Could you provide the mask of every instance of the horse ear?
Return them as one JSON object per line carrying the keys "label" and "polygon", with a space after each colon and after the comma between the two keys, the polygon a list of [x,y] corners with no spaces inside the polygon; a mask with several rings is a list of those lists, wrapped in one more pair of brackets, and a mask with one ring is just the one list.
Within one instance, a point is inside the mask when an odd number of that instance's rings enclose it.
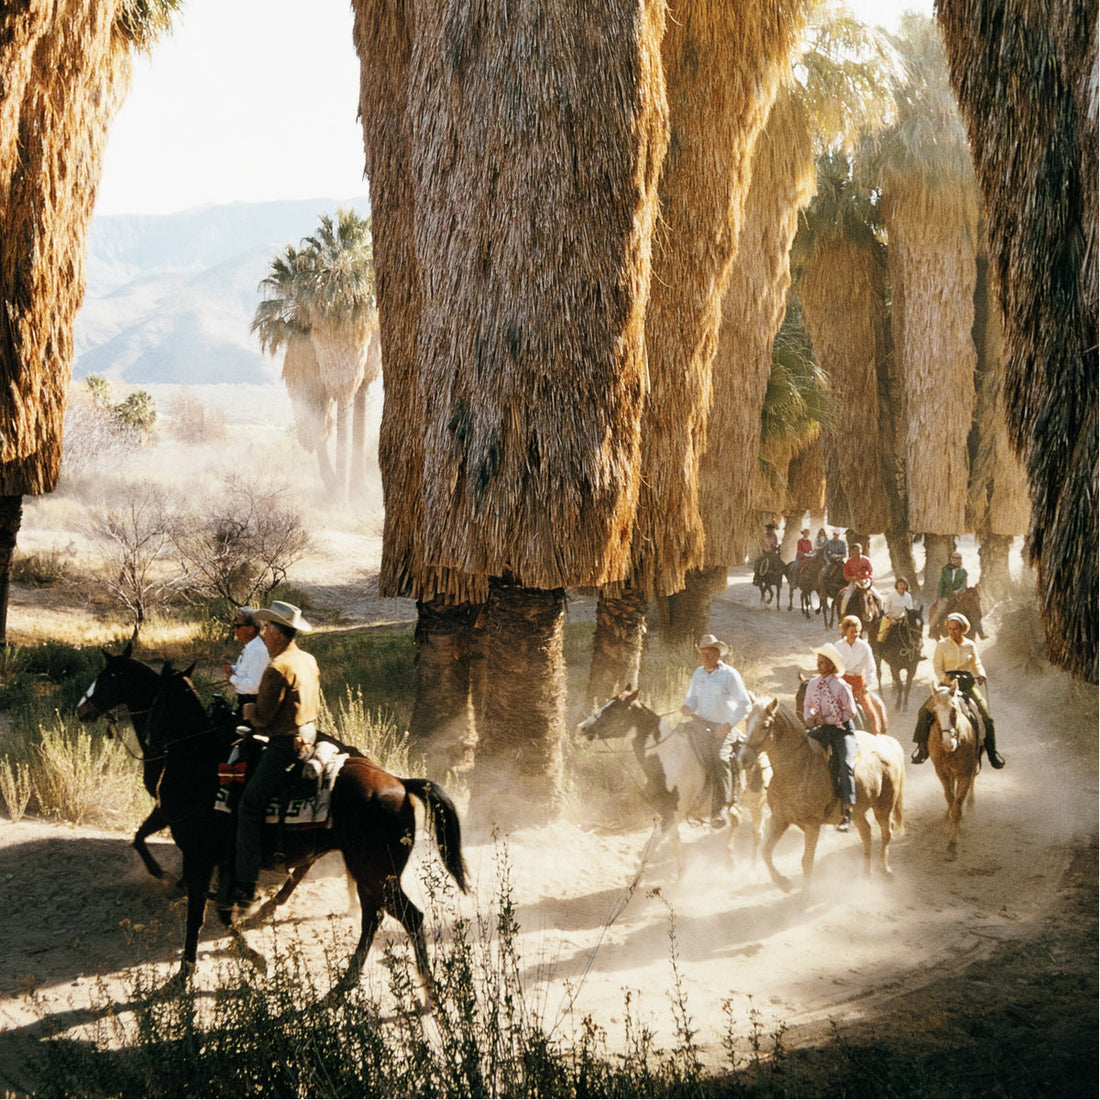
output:
{"label": "horse ear", "polygon": [[778,698],[773,697],[765,704],[765,713],[768,718],[773,717],[777,710],[778,710],[779,702]]}
{"label": "horse ear", "polygon": [[133,650],[133,642],[129,640],[121,653],[121,657],[128,659],[131,657]]}
{"label": "horse ear", "polygon": [[166,678],[174,673],[174,669],[171,660],[165,660],[161,670],[161,679]]}
{"label": "horse ear", "polygon": [[632,703],[637,700],[640,692],[640,688],[635,688],[632,690],[628,688],[623,693],[621,697],[626,703]]}
{"label": "horse ear", "polygon": [[187,678],[191,678],[193,672],[197,665],[197,661],[195,661],[187,669],[182,672],[182,675]]}

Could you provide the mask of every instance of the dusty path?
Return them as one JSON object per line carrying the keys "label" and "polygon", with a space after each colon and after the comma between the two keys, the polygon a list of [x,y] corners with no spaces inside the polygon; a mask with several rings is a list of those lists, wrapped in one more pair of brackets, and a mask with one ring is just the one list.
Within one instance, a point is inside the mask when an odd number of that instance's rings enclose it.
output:
{"label": "dusty path", "polygon": [[[993,637],[984,643],[1006,769],[979,776],[976,806],[964,821],[958,862],[945,863],[942,795],[931,765],[908,769],[905,794],[906,833],[893,846],[894,882],[859,878],[859,838],[823,832],[812,896],[783,895],[750,860],[748,829],[735,838],[733,863],[725,857],[725,836],[699,826],[685,833],[690,866],[677,883],[669,850],[658,851],[634,895],[624,895],[651,827],[644,813],[630,832],[602,833],[579,820],[507,835],[505,848],[522,936],[525,987],[549,1024],[591,1012],[614,1041],[621,1040],[625,994],[664,1044],[672,1042],[670,917],[675,916],[675,961],[699,1039],[716,1060],[722,1057],[725,1003],[730,1005],[742,1037],[755,1010],[766,1032],[783,1023],[805,1034],[821,1033],[831,1020],[847,1024],[898,1017],[925,992],[975,964],[999,959],[1016,944],[1046,943],[1045,956],[1030,963],[1041,981],[1043,966],[1072,968],[1077,946],[1059,954],[1062,933],[1069,935],[1067,889],[1095,898],[1097,781],[1095,693],[1082,693],[1070,708],[1062,675],[1035,676],[999,661]],[[56,1024],[80,1023],[98,980],[118,991],[121,970],[147,958],[171,968],[181,940],[182,911],[141,869],[124,835],[25,821],[0,827],[0,1027],[0,1065],[16,1066],[20,1039],[41,1015]],[[712,609],[712,630],[731,640],[750,637],[765,650],[772,673],[759,676],[750,689],[790,696],[796,668],[810,666],[809,647],[828,637],[817,621],[763,607],[741,570]],[[284,911],[307,949],[328,939],[332,925],[327,915],[344,907],[343,878],[336,867],[321,865]],[[477,888],[471,908],[489,913],[498,888],[499,844],[471,835],[467,855]],[[1071,982],[1057,1011],[1095,1011],[1095,905],[1091,906],[1091,956],[1076,960],[1092,985]],[[958,992],[982,1005],[1011,1001],[1018,976],[992,965],[982,984]],[[212,916],[199,952],[198,985],[213,986],[226,945]],[[776,851],[778,865],[800,884],[801,833],[789,832]],[[907,744],[912,715],[895,718],[895,733]],[[366,981],[384,983],[374,954]],[[26,1080],[10,1069],[6,1087],[27,1087]],[[354,924],[340,916],[334,926],[350,937]],[[401,932],[388,922],[383,933],[401,943]],[[35,990],[39,1006],[32,1011],[24,993]],[[160,850],[173,867],[174,855],[166,843]],[[421,893],[413,875],[409,893]]]}

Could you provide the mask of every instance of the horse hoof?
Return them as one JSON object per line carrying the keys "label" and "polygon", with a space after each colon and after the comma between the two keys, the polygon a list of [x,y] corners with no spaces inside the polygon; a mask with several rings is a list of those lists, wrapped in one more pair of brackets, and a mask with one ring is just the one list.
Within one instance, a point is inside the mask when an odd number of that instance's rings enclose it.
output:
{"label": "horse hoof", "polygon": [[957,850],[954,845],[950,845],[947,850],[944,857],[945,861],[950,862],[957,860]]}

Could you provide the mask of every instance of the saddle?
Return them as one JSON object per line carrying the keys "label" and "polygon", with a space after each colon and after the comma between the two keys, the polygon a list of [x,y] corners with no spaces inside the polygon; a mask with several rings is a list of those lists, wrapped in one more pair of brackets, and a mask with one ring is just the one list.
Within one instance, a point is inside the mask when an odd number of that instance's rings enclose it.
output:
{"label": "saddle", "polygon": [[985,719],[972,695],[972,691],[976,682],[973,674],[965,670],[949,670],[947,674],[955,679],[964,700],[963,711],[974,727],[977,750],[980,754],[984,746],[986,730]]}
{"label": "saddle", "polygon": [[[296,761],[289,766],[281,789],[268,805],[264,823],[290,829],[330,828],[331,795],[334,782],[349,755],[337,741],[327,735],[319,733],[307,759]],[[219,789],[215,799],[215,810],[230,814],[235,812],[248,778],[259,757],[263,743],[254,737],[242,737],[233,745],[227,761],[219,767]]]}

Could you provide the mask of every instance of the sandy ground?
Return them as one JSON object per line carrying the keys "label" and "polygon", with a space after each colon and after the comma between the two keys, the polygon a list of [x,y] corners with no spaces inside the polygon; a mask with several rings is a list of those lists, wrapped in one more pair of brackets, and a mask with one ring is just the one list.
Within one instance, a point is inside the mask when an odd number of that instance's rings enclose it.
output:
{"label": "sandy ground", "polygon": [[[982,644],[990,675],[990,699],[1007,768],[978,776],[975,805],[964,819],[958,861],[946,863],[943,797],[931,764],[906,768],[905,833],[893,845],[894,880],[859,877],[859,837],[823,830],[812,893],[800,893],[802,834],[791,829],[776,848],[777,865],[796,882],[796,893],[784,895],[752,860],[749,828],[738,829],[728,855],[727,835],[699,825],[683,831],[689,866],[678,882],[670,848],[657,849],[635,891],[627,890],[653,823],[643,807],[628,831],[602,832],[580,818],[493,839],[468,834],[466,854],[476,887],[464,910],[489,915],[499,888],[499,860],[506,857],[522,938],[525,988],[549,1024],[592,1013],[614,1044],[622,1039],[625,996],[666,1046],[674,1040],[672,944],[690,1015],[709,1056],[720,1060],[727,1002],[744,1038],[753,1011],[767,1032],[783,1023],[801,1037],[821,1036],[830,1025],[888,1020],[975,962],[993,959],[1009,944],[1048,944],[1028,963],[1041,980],[1043,967],[1077,967],[1094,979],[1097,806],[1096,697],[1086,690],[1071,698],[1066,677],[1015,666],[999,657],[995,635]],[[182,939],[182,911],[167,889],[146,876],[125,835],[22,820],[0,827],[0,1026],[0,1066],[16,1067],[20,1040],[45,1021],[61,1026],[84,1024],[96,986],[118,992],[123,969],[150,958],[169,973]],[[748,684],[751,690],[791,698],[797,667],[810,667],[809,647],[828,638],[819,621],[761,605],[743,569],[712,607],[712,630],[733,642],[751,635],[769,653],[773,673]],[[290,927],[317,957],[334,930],[350,939],[357,926],[344,915],[344,878],[335,862],[320,865],[282,912],[282,938]],[[326,592],[347,622],[410,620],[411,603],[376,600],[366,574],[356,585],[333,586]],[[213,989],[228,944],[211,913],[200,948],[197,984]],[[1091,954],[1080,959],[1078,943],[1049,947],[1083,931],[1066,898],[1072,889],[1087,891]],[[402,944],[402,930],[387,920],[363,979],[379,988],[386,983],[377,948],[385,939]],[[893,730],[908,750],[912,713],[892,716]],[[1014,976],[1006,972],[995,1003],[1011,1002]],[[405,877],[410,896],[424,899],[415,866]],[[1058,1010],[1095,1012],[1094,995]],[[991,998],[991,989],[968,985],[957,996]],[[167,866],[178,865],[167,840],[156,849]],[[270,950],[270,931],[249,934],[256,946]],[[5,1083],[18,1090],[26,1083],[12,1067]],[[624,783],[634,762],[623,754]],[[13,626],[28,609],[15,606]],[[934,1006],[923,1014],[934,1028]]]}

